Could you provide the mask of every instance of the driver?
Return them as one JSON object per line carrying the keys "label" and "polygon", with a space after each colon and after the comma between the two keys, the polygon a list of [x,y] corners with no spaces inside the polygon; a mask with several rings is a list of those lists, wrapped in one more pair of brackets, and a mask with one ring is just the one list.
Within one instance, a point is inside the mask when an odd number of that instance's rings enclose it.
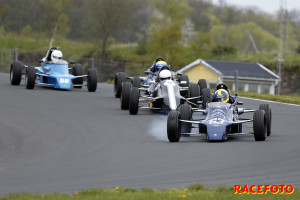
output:
{"label": "driver", "polygon": [[[167,80],[171,80],[172,76],[172,74],[169,70],[163,69],[165,70],[160,71],[158,78],[159,81],[158,82]],[[156,85],[153,92],[151,92],[151,88],[149,86],[148,91],[153,97],[157,96],[157,92],[160,86],[160,83],[156,84]]]}
{"label": "driver", "polygon": [[46,55],[42,60],[44,62],[46,62],[50,64],[67,64],[65,63],[67,62],[62,59],[63,55],[62,50],[61,52],[60,47],[53,47],[49,49]]}
{"label": "driver", "polygon": [[213,94],[213,98],[212,101],[215,102],[219,102],[230,103],[228,102],[229,100],[229,96],[228,92],[224,89],[219,89]]}
{"label": "driver", "polygon": [[149,71],[153,72],[154,73],[155,73],[161,70],[162,68],[167,67],[168,67],[166,62],[164,58],[160,57],[159,57],[155,59],[152,66],[149,68]]}
{"label": "driver", "polygon": [[59,50],[54,50],[51,55],[51,62],[55,64],[57,64],[61,62],[63,55],[61,51]]}
{"label": "driver", "polygon": [[170,71],[165,69],[166,70],[162,70],[159,74],[159,80],[161,81],[166,80],[170,80],[172,75]]}

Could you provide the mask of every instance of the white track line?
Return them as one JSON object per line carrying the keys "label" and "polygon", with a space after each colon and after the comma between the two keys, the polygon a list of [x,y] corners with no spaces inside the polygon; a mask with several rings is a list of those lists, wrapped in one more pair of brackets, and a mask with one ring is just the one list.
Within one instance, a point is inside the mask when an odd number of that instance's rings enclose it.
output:
{"label": "white track line", "polygon": [[246,97],[237,96],[241,98],[254,100],[266,102],[272,103],[276,103],[285,105],[289,105],[293,106],[300,107],[300,105],[287,103],[280,102],[267,100],[258,99]]}

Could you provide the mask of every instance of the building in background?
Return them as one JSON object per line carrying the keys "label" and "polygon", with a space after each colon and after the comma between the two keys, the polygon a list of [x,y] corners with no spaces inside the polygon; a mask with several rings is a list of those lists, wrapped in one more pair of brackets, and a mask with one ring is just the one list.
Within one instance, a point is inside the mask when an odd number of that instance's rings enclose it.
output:
{"label": "building in background", "polygon": [[260,93],[264,93],[275,94],[275,89],[278,84],[280,77],[273,72],[268,69],[260,63],[230,62],[232,61],[218,61],[197,59],[197,60],[177,71],[178,72],[188,75],[190,80],[196,82],[200,79],[206,79],[209,88],[213,88],[219,83],[226,83],[231,90],[235,91],[235,77],[236,69],[238,72],[238,89],[241,91],[246,91]]}

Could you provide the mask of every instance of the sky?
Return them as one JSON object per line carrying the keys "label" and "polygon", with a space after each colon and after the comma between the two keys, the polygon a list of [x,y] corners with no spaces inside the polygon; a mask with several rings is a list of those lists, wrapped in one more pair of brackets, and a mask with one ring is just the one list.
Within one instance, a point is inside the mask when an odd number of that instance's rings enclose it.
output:
{"label": "sky", "polygon": [[[249,7],[249,6],[253,7],[253,6],[257,7],[261,10],[271,14],[277,14],[275,13],[279,10],[280,0],[225,0],[225,2],[229,5],[234,5],[240,7]],[[288,10],[295,9],[296,9],[300,10],[300,0],[285,0],[286,2],[286,6]],[[213,0],[211,1],[215,4],[219,4],[219,0]]]}

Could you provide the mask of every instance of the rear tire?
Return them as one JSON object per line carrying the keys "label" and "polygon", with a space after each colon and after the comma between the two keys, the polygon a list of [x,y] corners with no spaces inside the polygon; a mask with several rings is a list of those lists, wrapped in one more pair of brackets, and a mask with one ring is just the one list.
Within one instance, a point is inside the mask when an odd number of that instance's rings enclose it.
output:
{"label": "rear tire", "polygon": [[141,86],[141,81],[139,77],[133,77],[132,82],[132,87],[135,87],[140,88]]}
{"label": "rear tire", "polygon": [[259,110],[264,110],[265,112],[266,121],[267,127],[267,136],[270,136],[271,134],[271,127],[272,115],[271,108],[269,104],[262,104],[259,106]]}
{"label": "rear tire", "polygon": [[[196,104],[198,104],[196,103],[200,100],[200,90],[198,84],[192,83],[190,83],[189,87],[189,91],[190,95],[188,95],[192,98],[193,97],[199,97],[199,98],[189,100],[193,103]],[[199,106],[195,105],[192,104],[192,107],[197,107]]]}
{"label": "rear tire", "polygon": [[20,61],[15,60],[11,63],[10,74],[10,79],[11,85],[20,85],[22,73],[22,65]]}
{"label": "rear tire", "polygon": [[122,89],[122,83],[127,80],[127,75],[123,72],[117,72],[115,76],[114,83],[114,94],[116,98],[120,98],[121,97]]}
{"label": "rear tire", "polygon": [[179,112],[177,111],[170,111],[168,115],[167,124],[167,132],[168,140],[171,142],[178,142],[180,140],[181,130],[181,125],[180,121],[181,117]]}
{"label": "rear tire", "polygon": [[35,71],[35,67],[29,66],[28,67],[26,71],[25,78],[25,83],[26,89],[34,89],[35,85],[35,78],[36,76]]}
{"label": "rear tire", "polygon": [[198,84],[200,88],[200,95],[202,95],[202,90],[206,88],[207,88],[207,81],[204,79],[199,79]]}
{"label": "rear tire", "polygon": [[130,93],[132,85],[130,82],[123,82],[122,85],[122,90],[121,90],[122,92],[120,97],[121,107],[122,110],[128,110],[129,108]]}
{"label": "rear tire", "polygon": [[[76,76],[80,76],[84,75],[84,73],[83,66],[80,64],[75,64],[73,68],[72,69],[73,75]],[[82,88],[83,82],[83,77],[81,77],[79,78],[73,79],[72,81],[74,85],[82,85],[80,86],[74,86],[74,88]]]}
{"label": "rear tire", "polygon": [[254,113],[253,119],[253,123],[254,137],[256,141],[264,141],[266,139],[267,133],[267,125],[266,121],[265,112],[264,110],[256,110]]}
{"label": "rear tire", "polygon": [[202,109],[206,109],[206,107],[207,103],[211,101],[211,94],[210,89],[206,88],[204,89],[202,89]]}
{"label": "rear tire", "polygon": [[[180,107],[180,111],[181,119],[184,120],[191,120],[192,116],[192,109],[191,105],[187,104],[182,104]],[[181,122],[181,133],[191,133],[191,128],[192,124],[190,123],[185,122]]]}
{"label": "rear tire", "polygon": [[[179,83],[182,81],[186,81],[186,83],[184,84],[180,84],[181,87],[189,87],[190,83],[189,82],[189,77],[188,76],[183,74],[183,76],[182,74],[179,78]],[[182,96],[186,98],[188,97],[189,92],[187,91],[182,91],[181,93],[181,97]]]}
{"label": "rear tire", "polygon": [[136,115],[138,113],[139,103],[139,91],[138,87],[132,87],[131,90],[130,94],[129,107],[129,113],[132,115]]}
{"label": "rear tire", "polygon": [[91,92],[95,92],[97,88],[97,70],[95,68],[91,68],[89,69],[88,70],[87,85],[88,91]]}

